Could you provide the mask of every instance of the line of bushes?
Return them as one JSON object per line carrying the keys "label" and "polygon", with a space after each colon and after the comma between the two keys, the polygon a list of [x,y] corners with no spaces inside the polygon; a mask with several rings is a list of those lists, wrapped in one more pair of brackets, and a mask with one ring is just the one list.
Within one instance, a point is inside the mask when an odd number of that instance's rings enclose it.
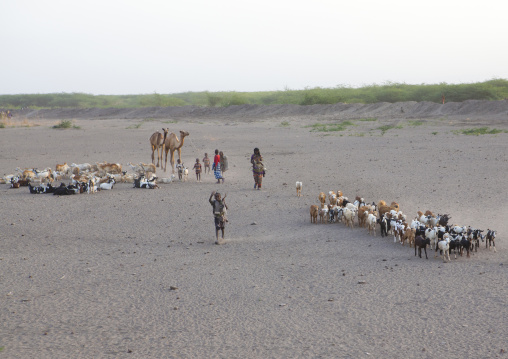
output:
{"label": "line of bushes", "polygon": [[174,94],[110,95],[94,95],[82,93],[26,94],[12,95],[0,95],[0,108],[105,108],[109,107],[122,108],[185,106],[193,105],[198,106],[223,107],[246,104],[295,104],[304,105],[346,103],[362,103],[366,104],[381,102],[427,101],[440,103],[444,94],[446,102],[460,102],[471,99],[480,100],[499,100],[508,98],[508,79],[493,79],[485,82],[462,84],[449,84],[445,83],[413,85],[402,83],[386,83],[381,85],[375,84],[357,88],[345,86],[338,86],[334,88],[307,88],[303,90],[294,90],[286,89],[282,91],[252,92],[190,92]]}

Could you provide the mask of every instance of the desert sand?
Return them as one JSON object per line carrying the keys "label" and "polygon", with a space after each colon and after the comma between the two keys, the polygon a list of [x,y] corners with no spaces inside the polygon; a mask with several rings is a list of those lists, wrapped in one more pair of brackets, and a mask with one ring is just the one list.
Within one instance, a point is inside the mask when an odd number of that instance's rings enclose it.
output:
{"label": "desert sand", "polygon": [[[228,156],[229,164],[225,184],[216,185],[212,174],[204,174],[200,184],[191,170],[188,181],[163,184],[156,190],[134,189],[130,183],[117,183],[112,191],[71,196],[31,195],[26,187],[12,189],[6,184],[0,185],[1,230],[0,275],[0,357],[5,358],[476,358],[502,358],[508,356],[508,253],[506,243],[508,203],[508,133],[474,136],[461,135],[460,130],[483,127],[508,130],[508,111],[504,102],[495,102],[496,110],[489,113],[489,104],[447,104],[439,109],[435,104],[402,104],[370,106],[355,114],[351,106],[267,107],[242,107],[223,110],[181,109],[168,114],[161,110],[130,111],[128,116],[102,110],[18,113],[13,119],[18,126],[0,129],[0,174],[14,173],[16,167],[54,168],[57,163],[111,162],[126,163],[150,162],[149,136],[155,131],[168,126],[172,132],[189,131],[182,150],[183,163],[191,168],[196,159],[219,148]],[[430,249],[428,259],[415,257],[414,249],[393,242],[393,237],[369,236],[366,228],[347,228],[342,224],[310,224],[309,206],[318,202],[319,191],[342,190],[347,197],[363,196],[367,201],[396,201],[409,219],[414,218],[418,210],[451,215],[454,224],[497,230],[496,254],[482,243],[478,252],[445,262]],[[208,199],[213,189],[227,194],[228,216],[225,245],[215,245],[212,210]],[[268,170],[261,190],[254,190],[249,158],[254,147],[259,147]],[[352,123],[344,131],[314,132],[312,125],[337,123],[347,119]],[[50,127],[62,120],[69,120],[80,129],[55,130]],[[303,181],[303,197],[296,197],[295,181]],[[170,175],[168,159],[168,173],[157,169],[159,178]],[[417,112],[424,106],[433,107],[429,113]]]}

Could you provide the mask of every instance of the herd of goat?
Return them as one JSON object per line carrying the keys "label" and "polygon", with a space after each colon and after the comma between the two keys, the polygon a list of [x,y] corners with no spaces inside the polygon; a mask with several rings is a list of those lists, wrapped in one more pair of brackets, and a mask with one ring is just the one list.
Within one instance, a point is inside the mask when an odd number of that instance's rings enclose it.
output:
{"label": "herd of goat", "polygon": [[[339,191],[330,191],[327,196],[323,191],[318,195],[319,205],[310,205],[310,217],[311,223],[328,223],[341,222],[350,228],[354,228],[356,219],[360,228],[367,228],[369,234],[376,236],[376,227],[379,226],[382,237],[393,235],[394,241],[403,245],[407,242],[409,246],[415,248],[415,257],[418,249],[419,258],[423,250],[427,259],[427,246],[435,250],[435,258],[439,249],[442,253],[443,261],[450,260],[450,253],[454,253],[456,260],[458,252],[461,257],[464,252],[470,257],[470,252],[478,250],[481,241],[486,241],[486,248],[492,249],[496,252],[495,244],[496,230],[487,229],[485,234],[483,230],[464,226],[452,225],[448,223],[451,217],[449,214],[435,215],[430,211],[423,213],[419,210],[416,217],[409,222],[406,217],[401,211],[398,203],[392,202],[389,206],[383,199],[377,203],[367,204],[359,195],[352,203]],[[301,196],[302,182],[296,182],[297,196]]]}
{"label": "herd of goat", "polygon": [[[100,190],[111,190],[116,182],[133,183],[135,188],[144,188],[151,189],[158,188],[157,182],[158,178],[155,174],[156,169],[154,164],[148,164],[140,163],[136,166],[129,162],[128,165],[132,170],[131,174],[122,170],[122,166],[117,163],[113,163],[101,162],[103,163],[88,164],[90,163],[78,164],[73,163],[69,166],[66,162],[62,165],[57,164],[55,170],[48,168],[41,170],[34,168],[16,169],[16,174],[6,175],[0,178],[0,183],[10,183],[11,188],[18,188],[24,186],[28,187],[31,194],[50,193],[57,195],[69,195],[83,193],[95,193]],[[167,183],[172,182],[175,178],[174,174],[170,177],[161,179],[160,182]],[[53,186],[53,182],[61,182],[60,186]],[[61,181],[71,181],[68,185]]]}

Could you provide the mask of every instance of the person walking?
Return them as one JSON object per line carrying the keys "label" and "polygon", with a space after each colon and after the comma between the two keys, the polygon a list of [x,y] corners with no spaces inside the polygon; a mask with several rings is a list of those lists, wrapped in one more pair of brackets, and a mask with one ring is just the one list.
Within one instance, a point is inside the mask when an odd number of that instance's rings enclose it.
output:
{"label": "person walking", "polygon": [[254,187],[255,190],[256,188],[260,191],[262,184],[262,180],[265,174],[263,162],[262,163],[263,159],[258,148],[255,148],[254,151],[253,155],[251,157],[251,163],[253,167]]}
{"label": "person walking", "polygon": [[217,149],[216,148],[215,153],[213,166],[212,168],[214,172],[214,175],[217,180],[217,184],[220,184],[221,182],[220,180],[222,179],[222,183],[224,183],[224,179],[222,176],[220,164],[220,159],[219,150]]}
{"label": "person walking", "polygon": [[196,162],[193,168],[195,170],[196,176],[196,180],[199,182],[201,182],[201,175],[202,167],[199,158],[196,158]]}
{"label": "person walking", "polygon": [[[208,202],[212,205],[213,211],[216,236],[216,240],[215,244],[223,244],[225,228],[225,224],[227,221],[226,215],[227,211],[227,206],[225,202],[226,195],[225,193],[224,198],[221,198],[221,194],[213,190],[211,194]],[[219,229],[222,235],[221,241],[219,241]]]}
{"label": "person walking", "polygon": [[209,158],[207,153],[205,153],[204,156],[203,161],[204,169],[204,173],[206,174],[208,169],[208,173],[210,173],[210,158]]}
{"label": "person walking", "polygon": [[228,162],[227,158],[222,151],[219,152],[220,160],[220,165],[221,171],[222,179],[223,183],[225,178],[224,175],[224,174],[228,169]]}

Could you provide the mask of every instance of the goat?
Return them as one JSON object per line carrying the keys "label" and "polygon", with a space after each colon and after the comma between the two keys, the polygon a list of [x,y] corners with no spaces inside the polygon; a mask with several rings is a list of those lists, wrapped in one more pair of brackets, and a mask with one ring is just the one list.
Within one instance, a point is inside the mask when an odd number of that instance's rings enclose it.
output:
{"label": "goat", "polygon": [[[436,227],[432,228],[427,228],[425,231],[425,238],[429,239],[432,244],[430,247],[430,249],[436,248],[434,249],[437,251],[438,231]],[[438,253],[435,253],[435,257],[436,255]]]}
{"label": "goat", "polygon": [[72,174],[78,175],[81,172],[88,172],[92,170],[92,166],[88,163],[78,164],[72,163],[70,166]]}
{"label": "goat", "polygon": [[296,181],[296,192],[298,198],[299,196],[300,198],[302,189],[303,185],[302,182],[298,181]]}
{"label": "goat", "polygon": [[114,174],[119,174],[122,172],[122,168],[121,164],[117,163],[109,163],[105,162],[99,163],[96,162],[97,167],[99,171],[103,171],[104,172]]}
{"label": "goat", "polygon": [[[382,216],[389,212],[390,212],[391,208],[388,206],[384,204],[378,204],[378,207],[379,215]],[[380,203],[383,202],[385,201],[380,201]]]}
{"label": "goat", "polygon": [[485,237],[486,241],[486,248],[488,248],[493,247],[495,253],[496,251],[497,253],[495,246],[495,240],[497,231],[495,230],[493,230],[487,229],[487,233]]}
{"label": "goat", "polygon": [[330,204],[333,205],[337,203],[337,196],[335,192],[333,191],[329,191],[328,194],[328,199]]}
{"label": "goat", "polygon": [[457,258],[456,251],[459,250],[459,252],[461,247],[460,240],[452,237],[449,243],[449,253],[450,255],[453,249],[455,259]]}
{"label": "goat", "polygon": [[346,225],[347,226],[351,228],[354,228],[354,221],[355,211],[352,209],[346,207],[346,208],[343,209],[343,214],[345,219]]}
{"label": "goat", "polygon": [[395,221],[395,223],[393,226],[394,243],[396,243],[398,239],[401,244],[404,244],[403,239],[405,231],[405,227],[402,221]]}
{"label": "goat", "polygon": [[16,177],[11,178],[11,188],[18,188],[21,186],[28,186],[32,179],[31,178],[21,179],[20,180],[19,176],[14,176]]}
{"label": "goat", "polygon": [[29,183],[28,185],[30,193],[33,194],[39,194],[44,193],[46,192],[46,188],[42,186],[33,186]]}
{"label": "goat", "polygon": [[364,205],[359,208],[357,214],[359,227],[365,227],[367,226],[367,222],[368,214],[373,212],[374,210],[372,206],[370,205]]}
{"label": "goat", "polygon": [[422,259],[421,254],[422,249],[424,249],[426,258],[427,260],[428,258],[426,249],[427,245],[430,245],[430,240],[419,235],[415,237],[415,257],[417,254],[417,248],[420,259],[421,257]]}
{"label": "goat", "polygon": [[323,206],[326,201],[326,196],[324,192],[320,192],[318,197],[319,201]]}
{"label": "goat", "polygon": [[319,208],[317,205],[311,205],[310,208],[310,215],[311,223],[313,223],[317,224],[317,220]]}
{"label": "goat", "polygon": [[439,224],[444,227],[447,226],[448,222],[448,220],[452,217],[448,214],[443,214],[445,215],[438,216],[439,220]]}
{"label": "goat", "polygon": [[157,176],[153,176],[149,179],[143,175],[142,175],[140,176],[134,180],[134,188],[146,188],[150,189],[159,188],[156,183]]}
{"label": "goat", "polygon": [[73,195],[77,193],[80,193],[81,187],[80,185],[72,186],[66,186],[63,184],[61,184],[60,187],[56,188],[54,192],[53,191],[53,195]]}
{"label": "goat", "polygon": [[380,224],[380,228],[381,236],[382,237],[388,236],[389,225],[389,221],[387,219],[384,215],[380,215],[382,216],[376,221]]}
{"label": "goat", "polygon": [[480,244],[480,238],[483,242],[483,235],[480,233],[484,231],[483,230],[471,228],[470,225],[467,230],[467,236],[470,241],[471,241],[472,245],[472,250],[474,249],[476,253],[478,249]]}
{"label": "goat", "polygon": [[375,215],[371,213],[368,213],[368,215],[366,221],[367,226],[369,235],[372,233],[376,236],[376,225],[377,219]]}
{"label": "goat", "polygon": [[403,246],[406,241],[407,241],[410,247],[410,248],[414,245],[415,235],[415,229],[411,228],[407,228],[404,233],[403,235],[402,242]]}
{"label": "goat", "polygon": [[443,262],[446,262],[446,256],[448,259],[449,262],[450,260],[449,252],[450,248],[449,243],[450,243],[450,239],[451,238],[447,237],[442,240],[438,242],[438,247],[442,252],[443,258]]}
{"label": "goat", "polygon": [[460,256],[464,255],[463,254],[463,250],[466,249],[467,254],[467,258],[471,257],[470,256],[471,243],[467,237],[462,234],[459,234],[457,237],[460,243]]}
{"label": "goat", "polygon": [[189,171],[187,167],[184,167],[183,170],[183,180],[185,183],[188,179],[188,177]]}
{"label": "goat", "polygon": [[114,178],[110,178],[107,183],[100,183],[99,188],[102,190],[111,190],[116,182]]}
{"label": "goat", "polygon": [[462,234],[467,232],[467,228],[464,226],[462,227],[458,226],[454,226],[453,228],[452,226],[451,232],[455,234]]}
{"label": "goat", "polygon": [[63,165],[57,164],[56,163],[55,171],[60,173],[63,174],[68,174],[70,171],[70,166],[69,166],[66,161]]}
{"label": "goat", "polygon": [[320,208],[318,213],[320,218],[320,223],[326,223],[327,220],[328,222],[329,214],[329,210],[326,204],[321,208]]}
{"label": "goat", "polygon": [[177,176],[173,174],[169,177],[164,177],[159,180],[162,183],[170,183],[174,181],[176,177]]}
{"label": "goat", "polygon": [[332,208],[334,209],[333,210],[335,219],[337,222],[341,222],[343,218],[344,210],[342,207],[336,206]]}
{"label": "goat", "polygon": [[156,171],[156,167],[154,163],[147,164],[140,162],[139,165],[141,167],[142,171],[146,173],[146,172],[150,172],[155,173]]}

